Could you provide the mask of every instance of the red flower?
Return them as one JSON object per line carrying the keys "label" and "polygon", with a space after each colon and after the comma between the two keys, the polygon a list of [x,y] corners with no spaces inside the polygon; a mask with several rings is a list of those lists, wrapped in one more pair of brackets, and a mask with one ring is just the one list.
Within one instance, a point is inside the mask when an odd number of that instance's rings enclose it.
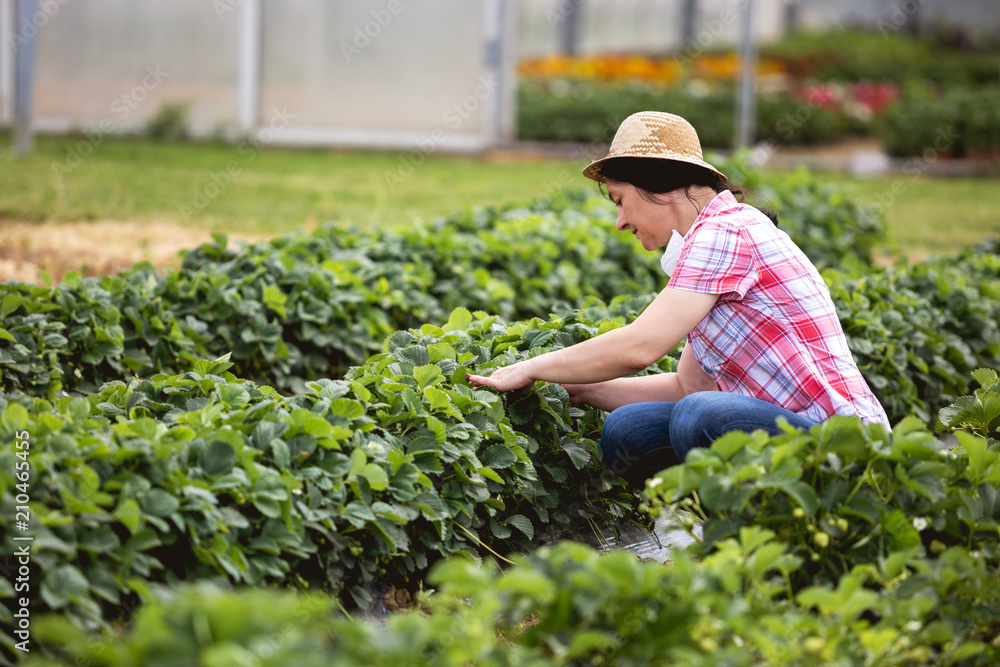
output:
{"label": "red flower", "polygon": [[896,99],[897,95],[897,89],[890,84],[883,82],[862,81],[855,84],[851,91],[851,97],[871,110],[872,113],[876,115],[880,114],[886,106]]}

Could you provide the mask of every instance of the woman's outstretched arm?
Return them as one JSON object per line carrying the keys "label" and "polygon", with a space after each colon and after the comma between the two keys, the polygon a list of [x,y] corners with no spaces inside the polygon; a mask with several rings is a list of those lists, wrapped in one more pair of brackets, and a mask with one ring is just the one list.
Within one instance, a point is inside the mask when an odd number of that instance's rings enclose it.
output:
{"label": "woman's outstretched arm", "polygon": [[585,384],[564,384],[563,387],[569,392],[572,403],[583,403],[608,412],[624,405],[642,402],[678,401],[689,394],[701,391],[714,391],[719,389],[714,380],[702,370],[694,357],[690,344],[686,344],[681,354],[676,372],[656,374],[638,377],[624,377],[597,383]]}
{"label": "woman's outstretched arm", "polygon": [[664,356],[704,318],[718,299],[718,295],[679,290],[666,287],[633,323],[572,346],[534,357],[496,370],[489,376],[470,375],[470,381],[479,386],[488,386],[504,391],[525,387],[537,380],[565,384],[590,384],[623,377],[644,369]]}

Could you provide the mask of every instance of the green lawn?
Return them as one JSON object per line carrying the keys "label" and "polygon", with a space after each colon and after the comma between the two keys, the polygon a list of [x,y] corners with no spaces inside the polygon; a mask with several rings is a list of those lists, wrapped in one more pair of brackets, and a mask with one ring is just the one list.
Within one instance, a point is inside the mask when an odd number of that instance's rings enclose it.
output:
{"label": "green lawn", "polygon": [[[349,220],[362,224],[385,225],[407,224],[415,218],[432,219],[469,205],[487,205],[531,200],[562,184],[590,186],[579,173],[586,161],[558,159],[483,159],[472,156],[431,155],[409,171],[406,154],[265,148],[259,152],[234,146],[159,144],[141,140],[106,140],[92,146],[79,139],[39,137],[35,152],[27,158],[0,157],[0,220],[38,222],[109,220],[148,224],[164,222],[236,234],[277,234],[331,220]],[[834,174],[820,175],[846,186],[858,200],[868,205],[883,203],[893,250],[915,261],[930,253],[948,253],[997,232],[1000,190],[995,179],[915,177],[903,174],[861,179]],[[78,145],[88,154],[76,163],[69,159]]]}
{"label": "green lawn", "polygon": [[820,174],[844,186],[857,201],[866,206],[883,206],[892,255],[917,261],[931,254],[948,254],[1000,233],[1000,183],[994,178],[952,177],[932,177],[901,174],[861,179],[829,174]]}
{"label": "green lawn", "polygon": [[157,144],[145,141],[104,141],[72,169],[66,155],[78,141],[45,137],[38,139],[35,153],[23,159],[0,158],[0,219],[34,221],[116,220],[138,222],[169,222],[223,231],[253,234],[279,233],[335,219],[382,225],[406,224],[418,217],[433,219],[471,204],[489,205],[536,198],[561,182],[587,183],[576,164],[565,161],[485,161],[472,157],[431,155],[411,169],[406,155],[386,152],[373,153],[267,148],[254,152],[246,146]]}

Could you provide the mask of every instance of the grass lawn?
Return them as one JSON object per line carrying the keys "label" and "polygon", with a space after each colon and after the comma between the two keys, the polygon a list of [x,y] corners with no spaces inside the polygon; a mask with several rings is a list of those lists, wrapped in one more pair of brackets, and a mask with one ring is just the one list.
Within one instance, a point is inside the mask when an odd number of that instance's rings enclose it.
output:
{"label": "grass lawn", "polygon": [[[92,147],[80,138],[38,137],[35,153],[23,159],[0,156],[0,221],[29,223],[97,221],[129,222],[147,227],[159,223],[212,231],[259,236],[274,235],[332,220],[349,220],[361,224],[386,225],[407,224],[415,218],[432,219],[469,205],[492,205],[533,199],[560,185],[590,186],[580,173],[587,160],[482,159],[474,156],[431,155],[410,170],[404,154],[268,148],[256,151],[246,146],[158,144],[142,140],[106,140]],[[997,233],[1000,192],[995,179],[914,177],[902,174],[860,179],[834,174],[820,175],[842,184],[865,205],[883,204],[893,252],[915,261],[931,253],[948,253]],[[78,145],[88,154],[77,162],[72,159]]]}
{"label": "grass lawn", "polygon": [[431,220],[471,204],[491,205],[532,199],[561,183],[587,183],[574,163],[563,161],[486,161],[470,156],[431,155],[414,167],[403,154],[267,148],[254,152],[249,146],[156,144],[146,141],[105,140],[77,163],[66,160],[80,140],[39,137],[35,152],[22,160],[0,157],[0,219],[37,222],[100,220],[171,223],[233,233],[276,234],[332,220],[348,220],[362,224],[392,225],[410,223],[416,216]]}
{"label": "grass lawn", "polygon": [[820,178],[828,178],[843,185],[856,201],[865,206],[883,207],[887,231],[890,241],[889,254],[895,257],[918,261],[932,254],[947,255],[982,240],[1000,235],[1000,182],[992,178],[914,176],[903,174],[881,176],[874,178],[851,178],[841,175],[821,174]]}

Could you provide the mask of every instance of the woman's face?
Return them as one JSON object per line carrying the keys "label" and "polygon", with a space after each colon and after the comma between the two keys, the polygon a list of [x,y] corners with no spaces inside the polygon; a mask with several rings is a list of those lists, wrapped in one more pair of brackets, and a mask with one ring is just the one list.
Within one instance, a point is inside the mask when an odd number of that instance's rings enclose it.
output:
{"label": "woman's face", "polygon": [[617,229],[621,231],[629,231],[635,235],[645,250],[649,251],[666,246],[673,230],[683,235],[689,230],[697,216],[698,211],[691,203],[682,190],[677,190],[648,198],[639,190],[631,184],[608,180],[606,184],[609,197],[617,208]]}

